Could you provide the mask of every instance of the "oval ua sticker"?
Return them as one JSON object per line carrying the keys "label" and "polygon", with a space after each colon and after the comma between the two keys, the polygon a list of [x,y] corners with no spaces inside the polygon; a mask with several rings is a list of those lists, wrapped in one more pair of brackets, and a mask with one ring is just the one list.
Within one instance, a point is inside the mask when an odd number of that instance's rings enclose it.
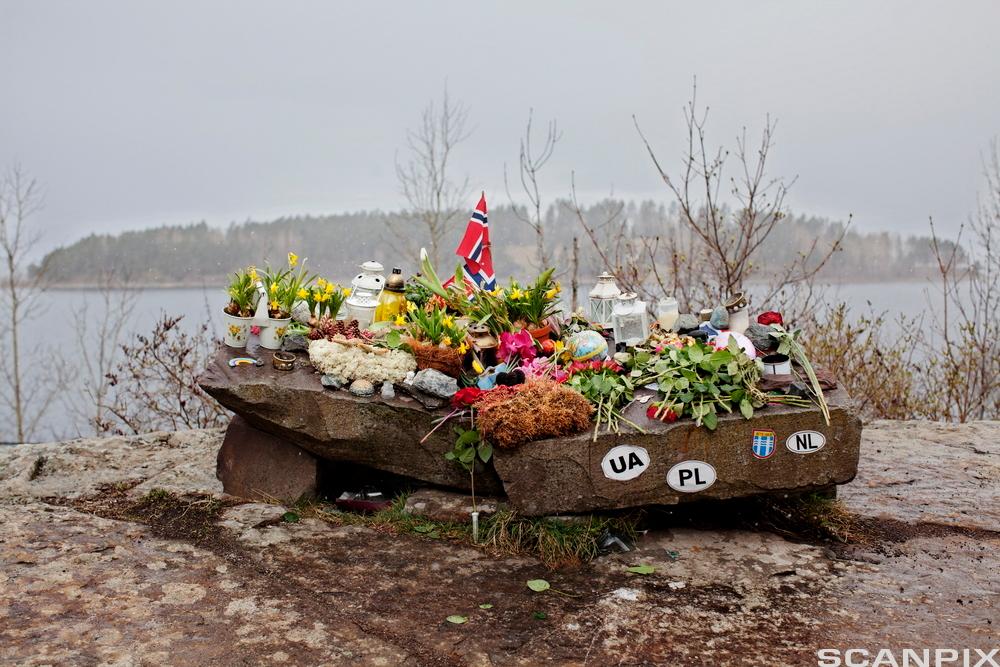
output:
{"label": "oval ua sticker", "polygon": [[667,472],[667,484],[673,489],[680,492],[689,493],[700,492],[710,487],[716,480],[716,472],[713,466],[705,462],[697,460],[688,460],[675,465]]}
{"label": "oval ua sticker", "polygon": [[823,448],[826,442],[826,436],[817,431],[806,430],[796,432],[787,438],[786,443],[786,448],[793,453],[802,454],[808,454],[818,451]]}
{"label": "oval ua sticker", "polygon": [[630,445],[620,445],[610,449],[601,462],[602,468],[605,476],[610,479],[618,481],[626,481],[636,478],[646,470],[650,461],[650,457],[646,449],[638,446]]}

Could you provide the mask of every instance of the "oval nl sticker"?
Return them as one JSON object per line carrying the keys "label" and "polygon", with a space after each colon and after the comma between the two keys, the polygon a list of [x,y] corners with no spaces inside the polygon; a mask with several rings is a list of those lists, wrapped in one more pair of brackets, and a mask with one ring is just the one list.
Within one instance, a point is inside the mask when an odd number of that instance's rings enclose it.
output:
{"label": "oval nl sticker", "polygon": [[688,460],[675,465],[667,472],[667,484],[673,489],[680,492],[689,493],[700,492],[710,487],[716,480],[716,471],[713,466],[705,462],[697,460]]}
{"label": "oval nl sticker", "polygon": [[787,438],[786,443],[786,448],[793,453],[802,454],[808,454],[818,451],[823,448],[826,442],[826,436],[817,431],[806,430],[796,432]]}
{"label": "oval nl sticker", "polygon": [[618,481],[626,481],[636,478],[646,470],[650,461],[650,457],[646,449],[638,446],[630,445],[620,445],[611,449],[602,460],[602,468],[605,476],[610,479]]}

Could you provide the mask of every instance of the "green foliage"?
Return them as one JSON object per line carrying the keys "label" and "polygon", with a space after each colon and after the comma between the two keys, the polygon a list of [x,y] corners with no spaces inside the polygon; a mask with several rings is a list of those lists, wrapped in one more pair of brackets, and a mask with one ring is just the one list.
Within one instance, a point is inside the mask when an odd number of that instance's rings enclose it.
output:
{"label": "green foliage", "polygon": [[826,423],[830,425],[830,415],[823,391],[811,363],[798,339],[802,331],[798,330],[791,332],[786,330],[780,325],[772,323],[770,335],[779,342],[778,353],[787,355],[797,361],[805,370],[818,405],[823,413]]}
{"label": "green foliage", "polygon": [[549,590],[550,586],[549,582],[543,579],[536,579],[532,580],[528,580],[526,584],[529,589],[535,592],[543,592]]}
{"label": "green foliage", "polygon": [[641,386],[641,382],[635,382],[642,373],[623,375],[606,366],[598,370],[585,370],[573,373],[565,384],[580,393],[595,406],[595,428],[593,437],[595,441],[603,424],[607,432],[618,432],[622,421],[642,432],[643,428],[626,419],[621,412],[633,399],[636,386]]}
{"label": "green foliage", "polygon": [[446,460],[455,461],[468,471],[472,471],[477,459],[483,463],[488,463],[492,456],[492,446],[481,438],[479,431],[475,429],[465,429],[456,425],[455,430],[457,437],[453,449],[445,454]]}
{"label": "green foliage", "polygon": [[655,568],[647,564],[641,564],[643,565],[633,566],[626,568],[626,571],[630,573],[642,575],[646,575],[651,574],[655,572]]}
{"label": "green foliage", "polygon": [[253,316],[258,297],[258,293],[256,285],[257,273],[254,267],[250,267],[236,271],[232,274],[226,291],[230,301],[225,310],[228,314],[239,317],[249,317]]}
{"label": "green foliage", "polygon": [[466,329],[458,324],[456,318],[444,308],[433,304],[429,304],[422,308],[408,302],[406,314],[400,316],[400,321],[406,328],[407,332],[417,340],[435,345],[444,345],[448,347],[461,347],[465,345]]}
{"label": "green foliage", "polygon": [[767,398],[755,388],[760,379],[760,367],[739,349],[731,338],[727,349],[719,350],[698,342],[680,349],[671,347],[652,363],[649,369],[663,397],[657,404],[657,418],[669,410],[680,416],[690,416],[699,425],[715,430],[720,413],[733,413],[736,409],[747,419],[752,418],[755,409],[763,406]]}
{"label": "green foliage", "polygon": [[305,267],[306,260],[300,261],[293,253],[289,253],[287,268],[275,270],[268,265],[264,273],[263,282],[268,295],[270,316],[274,318],[282,318],[289,317],[296,302],[300,300],[304,301],[308,299],[310,287],[316,277],[308,273]]}
{"label": "green foliage", "polygon": [[311,314],[317,318],[328,317],[332,320],[336,318],[343,304],[350,292],[350,288],[343,288],[338,285],[323,278],[317,278],[315,286],[306,290],[304,299],[308,305]]}

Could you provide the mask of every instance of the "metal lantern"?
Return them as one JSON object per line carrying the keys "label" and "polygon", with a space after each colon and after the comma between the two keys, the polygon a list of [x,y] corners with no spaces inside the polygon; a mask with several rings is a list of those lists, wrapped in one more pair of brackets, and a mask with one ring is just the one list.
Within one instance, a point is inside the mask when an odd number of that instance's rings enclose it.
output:
{"label": "metal lantern", "polygon": [[605,271],[598,278],[597,284],[589,293],[591,320],[595,323],[607,329],[613,327],[613,309],[617,298],[621,295],[621,291],[616,283],[613,275]]}
{"label": "metal lantern", "polygon": [[345,301],[347,307],[348,319],[354,319],[358,321],[358,326],[363,329],[368,327],[372,324],[380,296],[385,285],[385,279],[382,273],[384,269],[383,265],[375,261],[367,261],[360,266],[362,272],[352,279],[352,291]]}
{"label": "metal lantern", "polygon": [[646,308],[646,303],[638,299],[636,293],[625,293],[620,295],[614,304],[612,314],[614,335],[616,344],[624,343],[629,346],[637,345],[648,337],[649,317]]}

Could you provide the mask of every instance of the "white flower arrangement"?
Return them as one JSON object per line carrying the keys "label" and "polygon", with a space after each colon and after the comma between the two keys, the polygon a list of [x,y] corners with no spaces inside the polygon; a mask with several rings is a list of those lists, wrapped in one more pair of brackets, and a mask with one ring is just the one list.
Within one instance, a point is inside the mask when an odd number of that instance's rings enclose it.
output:
{"label": "white flower arrangement", "polygon": [[348,381],[359,379],[367,380],[375,384],[386,382],[401,383],[408,373],[417,369],[416,361],[410,353],[400,350],[389,350],[367,351],[358,346],[319,339],[309,343],[309,354],[312,365],[323,374],[338,376]]}

